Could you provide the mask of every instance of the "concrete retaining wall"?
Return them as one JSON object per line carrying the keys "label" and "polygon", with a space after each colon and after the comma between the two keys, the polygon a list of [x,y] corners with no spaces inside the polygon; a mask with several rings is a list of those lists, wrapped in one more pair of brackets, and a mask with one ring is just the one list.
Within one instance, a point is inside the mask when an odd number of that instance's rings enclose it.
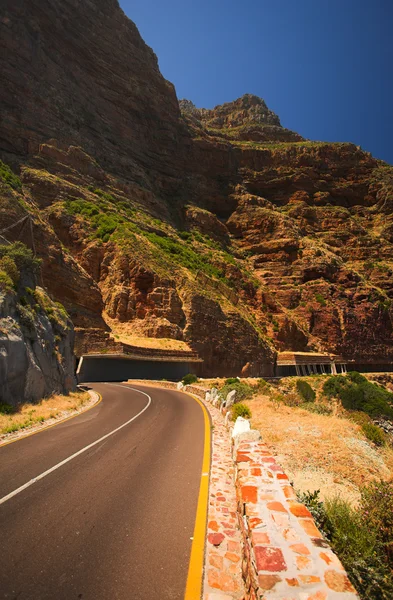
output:
{"label": "concrete retaining wall", "polygon": [[107,381],[122,381],[130,379],[159,380],[164,378],[170,380],[177,381],[187,374],[191,372],[193,365],[186,362],[179,362],[157,361],[125,359],[116,357],[92,356],[84,357],[78,373],[78,383],[84,382]]}

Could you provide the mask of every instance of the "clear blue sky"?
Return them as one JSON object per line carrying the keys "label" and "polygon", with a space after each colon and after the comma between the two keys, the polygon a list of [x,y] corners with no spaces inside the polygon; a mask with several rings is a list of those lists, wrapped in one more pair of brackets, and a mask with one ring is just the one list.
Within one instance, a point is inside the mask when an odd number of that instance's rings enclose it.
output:
{"label": "clear blue sky", "polygon": [[245,93],[252,93],[264,98],[270,108],[279,115],[283,125],[311,139],[354,142],[377,157],[393,164],[393,0],[119,0],[123,10],[136,23],[143,38],[157,54],[161,73],[175,85],[178,97],[191,99],[198,107],[208,108],[237,98]]}

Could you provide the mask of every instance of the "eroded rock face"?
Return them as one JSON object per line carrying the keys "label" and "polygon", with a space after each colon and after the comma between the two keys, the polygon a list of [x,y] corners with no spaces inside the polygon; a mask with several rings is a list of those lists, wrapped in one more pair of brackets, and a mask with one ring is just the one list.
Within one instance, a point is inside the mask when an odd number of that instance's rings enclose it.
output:
{"label": "eroded rock face", "polygon": [[125,16],[116,0],[30,0],[6,0],[2,3],[0,47],[0,71],[3,83],[1,95],[2,122],[1,127],[2,152],[7,154],[10,159],[22,161],[38,151],[39,145],[53,138],[64,144],[84,148],[73,153],[76,169],[86,171],[85,152],[100,163],[101,169],[133,178],[148,188],[154,188],[157,192],[171,186],[171,178],[177,170],[176,160],[179,134],[178,122],[179,108],[173,86],[163,78],[159,71],[155,54],[143,41],[135,25]]}
{"label": "eroded rock face", "polygon": [[[77,328],[91,332],[97,346],[107,339],[105,318],[129,325],[136,334],[185,340],[204,358],[204,375],[271,375],[277,349],[334,352],[360,362],[392,362],[393,278],[393,169],[352,144],[312,143],[284,127],[262,99],[249,95],[210,110],[197,108],[188,101],[177,102],[173,86],[161,77],[154,53],[146,46],[133,23],[123,14],[116,0],[30,0],[5,0],[0,21],[0,75],[5,83],[0,90],[0,153],[3,159],[20,166],[23,189],[18,192],[0,184],[0,228],[7,227],[28,213],[33,214],[33,232],[37,253],[42,259],[43,284],[68,310]],[[15,229],[8,236],[32,246],[31,231]],[[88,351],[87,337],[80,346]]]}
{"label": "eroded rock face", "polygon": [[[0,297],[0,401],[13,405],[25,402],[35,402],[53,393],[65,393],[75,390],[76,384],[74,373],[74,358],[73,354],[74,332],[72,322],[68,319],[53,311],[50,316],[43,310],[34,313],[29,307],[19,304],[17,295],[13,292],[3,293]],[[47,296],[48,307],[52,304]],[[45,291],[40,292],[45,295]]]}
{"label": "eroded rock face", "polygon": [[204,359],[199,375],[204,376],[214,372],[216,376],[272,376],[275,357],[275,353],[267,343],[259,337],[254,327],[236,312],[225,313],[219,303],[205,296],[190,294],[185,300],[185,309],[187,316],[187,323],[184,334],[186,340],[190,340],[193,346]]}

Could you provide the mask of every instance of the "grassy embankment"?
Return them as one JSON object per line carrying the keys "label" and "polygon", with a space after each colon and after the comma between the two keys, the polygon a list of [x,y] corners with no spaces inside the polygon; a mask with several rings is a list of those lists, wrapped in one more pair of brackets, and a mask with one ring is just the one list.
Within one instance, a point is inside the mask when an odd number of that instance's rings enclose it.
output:
{"label": "grassy embankment", "polygon": [[81,392],[71,392],[68,396],[55,394],[48,398],[44,399],[40,402],[34,404],[28,403],[15,407],[5,404],[0,404],[0,436],[17,432],[23,430],[29,429],[37,425],[46,423],[48,421],[68,416],[84,407],[90,401],[90,395],[86,392]]}

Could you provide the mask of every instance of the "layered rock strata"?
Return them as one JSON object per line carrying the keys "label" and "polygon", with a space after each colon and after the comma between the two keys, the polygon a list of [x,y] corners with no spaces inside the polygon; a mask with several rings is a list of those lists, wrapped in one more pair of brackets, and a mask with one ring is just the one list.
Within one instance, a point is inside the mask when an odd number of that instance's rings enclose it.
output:
{"label": "layered rock strata", "polygon": [[[393,232],[393,169],[354,145],[312,142],[285,128],[263,100],[251,94],[213,109],[198,109],[188,101],[177,102],[175,91],[159,72],[156,57],[141,38],[135,25],[122,13],[117,1],[34,0],[29,2],[5,0],[0,22],[0,73],[5,84],[0,91],[0,155],[21,177],[21,187],[1,185],[0,229],[6,228],[26,213],[32,214],[35,245],[43,261],[42,280],[54,298],[64,303],[75,325],[85,332],[87,348],[90,331],[114,329],[152,337],[165,337],[187,342],[204,358],[203,375],[272,375],[278,350],[331,352],[359,364],[392,364]],[[31,232],[12,230],[8,237],[32,245]]]}

